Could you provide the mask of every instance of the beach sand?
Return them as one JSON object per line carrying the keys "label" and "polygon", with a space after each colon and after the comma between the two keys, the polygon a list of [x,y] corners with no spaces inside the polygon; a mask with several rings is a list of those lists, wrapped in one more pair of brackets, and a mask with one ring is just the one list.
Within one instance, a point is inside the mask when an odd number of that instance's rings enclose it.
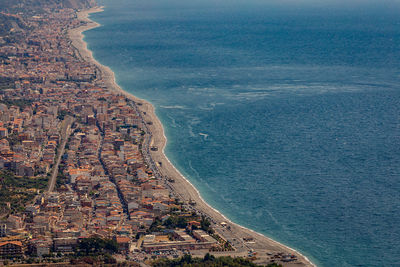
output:
{"label": "beach sand", "polygon": [[[146,123],[151,121],[151,124],[146,124],[152,134],[152,146],[158,147],[158,150],[150,152],[154,162],[160,163],[159,170],[163,176],[167,177],[175,181],[168,184],[175,193],[175,196],[188,203],[190,201],[195,202],[194,209],[207,216],[213,221],[212,225],[220,235],[226,239],[231,241],[236,249],[234,252],[223,252],[213,253],[216,255],[247,256],[249,251],[257,252],[257,258],[256,263],[267,264],[272,254],[280,253],[297,255],[298,259],[296,262],[284,263],[277,261],[285,266],[316,266],[307,259],[307,258],[296,251],[273,240],[265,236],[238,225],[230,221],[220,213],[207,204],[201,197],[197,190],[169,161],[165,155],[164,150],[167,140],[164,134],[163,126],[155,113],[154,107],[148,102],[128,93],[121,89],[115,81],[114,73],[109,67],[102,65],[93,58],[92,52],[87,49],[87,45],[83,40],[83,32],[99,26],[99,24],[92,21],[88,18],[90,13],[100,12],[104,10],[100,7],[94,8],[77,12],[78,19],[85,22],[86,25],[69,30],[68,35],[74,47],[78,50],[80,55],[83,60],[93,63],[100,69],[103,82],[112,93],[122,94],[136,102],[141,113]],[[221,226],[221,222],[227,223],[227,226]],[[243,238],[251,241],[244,243]],[[196,255],[197,251],[192,253]]]}

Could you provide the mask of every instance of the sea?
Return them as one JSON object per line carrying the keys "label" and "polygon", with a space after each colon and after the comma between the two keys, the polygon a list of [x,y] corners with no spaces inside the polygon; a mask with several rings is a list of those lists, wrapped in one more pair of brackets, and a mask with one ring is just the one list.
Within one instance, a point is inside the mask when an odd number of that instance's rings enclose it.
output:
{"label": "sea", "polygon": [[198,190],[207,202],[234,222],[259,232],[299,251],[319,266],[400,266],[400,1],[333,0],[99,0],[99,4],[105,6],[104,12],[90,15],[101,26],[85,32],[85,40],[97,60],[114,71],[119,85],[125,90],[152,103],[164,126],[168,142],[165,152],[169,159]]}

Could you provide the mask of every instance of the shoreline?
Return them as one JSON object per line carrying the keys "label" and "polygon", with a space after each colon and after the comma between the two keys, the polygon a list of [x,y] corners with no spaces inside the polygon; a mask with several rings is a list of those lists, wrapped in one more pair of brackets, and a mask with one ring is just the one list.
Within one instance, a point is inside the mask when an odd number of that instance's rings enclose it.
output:
{"label": "shoreline", "polygon": [[[101,73],[101,78],[105,85],[111,93],[121,94],[137,103],[137,107],[145,121],[149,130],[152,134],[152,146],[158,147],[158,151],[150,151],[150,155],[154,162],[159,162],[158,168],[163,176],[173,178],[174,183],[167,183],[168,187],[183,200],[187,202],[192,201],[196,203],[193,209],[207,216],[213,221],[212,225],[218,234],[227,239],[236,240],[232,245],[238,250],[233,252],[213,253],[216,255],[247,256],[249,250],[256,251],[258,260],[254,262],[265,264],[268,258],[267,253],[277,253],[282,252],[286,254],[293,254],[298,257],[298,261],[289,263],[278,262],[286,266],[316,266],[308,258],[297,251],[253,230],[232,222],[220,212],[208,204],[201,196],[199,191],[179,171],[169,160],[164,152],[167,141],[162,123],[156,115],[154,106],[146,100],[140,99],[124,90],[116,83],[115,74],[110,68],[99,63],[93,56],[92,52],[87,48],[87,44],[83,39],[84,37],[83,32],[100,26],[100,24],[89,19],[89,14],[103,11],[103,7],[95,7],[93,8],[84,10],[77,12],[77,19],[86,23],[86,25],[71,29],[69,29],[67,35],[73,45],[77,50],[81,59],[97,66]],[[250,238],[253,242],[244,242],[242,238]],[[222,227],[220,222],[225,222],[228,226]],[[152,124],[147,124],[147,122],[152,122]],[[196,255],[195,250],[192,255]]]}

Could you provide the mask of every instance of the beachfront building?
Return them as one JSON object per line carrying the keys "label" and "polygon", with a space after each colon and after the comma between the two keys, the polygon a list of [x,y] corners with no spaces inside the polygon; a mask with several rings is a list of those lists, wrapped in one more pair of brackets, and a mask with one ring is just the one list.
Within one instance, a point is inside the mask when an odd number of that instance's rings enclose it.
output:
{"label": "beachfront building", "polygon": [[204,232],[198,232],[198,234],[202,240],[197,240],[192,237],[183,230],[177,230],[173,232],[174,240],[171,240],[168,236],[164,235],[146,235],[143,240],[142,247],[143,250],[149,253],[156,251],[168,251],[176,249],[177,250],[189,250],[210,249],[217,244],[217,241],[210,236],[206,237],[204,236],[208,235]]}

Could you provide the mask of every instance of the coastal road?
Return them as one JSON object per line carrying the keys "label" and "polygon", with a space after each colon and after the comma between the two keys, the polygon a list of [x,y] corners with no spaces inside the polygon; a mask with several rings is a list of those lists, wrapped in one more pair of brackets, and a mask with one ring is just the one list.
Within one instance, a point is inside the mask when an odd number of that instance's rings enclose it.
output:
{"label": "coastal road", "polygon": [[130,105],[134,108],[141,119],[145,134],[144,137],[142,144],[142,154],[146,163],[147,163],[149,168],[153,171],[154,176],[158,179],[161,180],[163,176],[162,175],[157,165],[151,156],[150,149],[151,148],[154,141],[153,138],[152,133],[149,128],[147,123],[151,120],[147,121],[146,121],[141,110],[138,108],[137,104],[133,103]]}
{"label": "coastal road", "polygon": [[74,120],[72,116],[66,116],[62,123],[60,133],[61,136],[60,145],[57,152],[57,156],[56,161],[53,167],[48,187],[48,192],[52,192],[54,189],[58,172],[58,168],[61,161],[62,156],[64,153],[66,144],[68,140],[70,134],[71,128],[71,126]]}

